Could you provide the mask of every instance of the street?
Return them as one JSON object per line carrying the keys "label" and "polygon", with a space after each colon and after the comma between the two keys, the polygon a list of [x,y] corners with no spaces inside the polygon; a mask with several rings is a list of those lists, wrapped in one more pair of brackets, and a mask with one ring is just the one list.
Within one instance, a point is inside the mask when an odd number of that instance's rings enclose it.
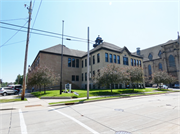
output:
{"label": "street", "polygon": [[[128,132],[132,134],[180,134],[180,117],[179,106],[180,108],[179,99],[180,93],[168,93],[170,94],[153,95],[149,96],[133,97],[129,98],[117,99],[95,102],[88,103],[75,105],[53,106],[34,105],[27,107],[26,106],[15,110],[6,110],[0,111],[0,133],[3,134],[72,134],[113,134],[117,133]],[[17,105],[15,104],[21,105],[21,103],[16,102],[6,104],[8,105]]]}

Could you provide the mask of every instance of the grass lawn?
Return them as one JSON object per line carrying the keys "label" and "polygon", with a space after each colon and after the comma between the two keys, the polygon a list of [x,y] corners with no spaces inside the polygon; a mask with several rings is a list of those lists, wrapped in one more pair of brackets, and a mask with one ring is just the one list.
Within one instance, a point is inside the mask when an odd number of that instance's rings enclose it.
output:
{"label": "grass lawn", "polygon": [[[95,96],[112,95],[117,95],[126,94],[130,93],[143,94],[146,92],[160,91],[164,91],[163,90],[159,90],[158,88],[158,90],[153,88],[148,88],[144,89],[134,89],[134,92],[133,89],[113,89],[113,90],[112,94],[110,89],[90,89],[89,92],[89,96]],[[46,93],[45,95],[43,91],[39,92],[33,92],[31,93],[37,97],[41,98],[42,97],[70,97],[77,98],[86,97],[87,95],[87,91],[84,89],[73,89],[72,91],[78,92],[79,96],[76,95],[71,93],[62,93],[60,96],[59,90],[56,90],[46,91]],[[168,89],[167,91],[169,91]]]}
{"label": "grass lawn", "polygon": [[147,93],[139,93],[127,95],[123,95],[115,96],[104,97],[92,98],[88,99],[76,100],[67,101],[57,102],[49,103],[49,105],[57,104],[68,103],[81,103],[89,101],[98,100],[102,100],[116,98],[130,97],[135,96],[149,95],[153,95],[158,94],[166,93],[166,91],[161,91],[163,92],[159,92]]}
{"label": "grass lawn", "polygon": [[27,101],[27,99],[25,97],[24,100],[21,100],[21,98],[16,98],[18,99],[0,99],[0,103],[12,102],[19,101]]}

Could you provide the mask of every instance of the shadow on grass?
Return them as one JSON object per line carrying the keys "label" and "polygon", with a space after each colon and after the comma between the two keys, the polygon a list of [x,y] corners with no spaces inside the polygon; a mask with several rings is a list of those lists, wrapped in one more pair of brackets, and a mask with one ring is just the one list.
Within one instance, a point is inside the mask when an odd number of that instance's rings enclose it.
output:
{"label": "shadow on grass", "polygon": [[167,89],[154,89],[157,91],[170,91]]}
{"label": "shadow on grass", "polygon": [[38,92],[40,91],[36,92],[34,92],[30,93],[37,97],[40,97],[45,95],[52,94],[50,92],[46,92],[44,95],[44,92]]}

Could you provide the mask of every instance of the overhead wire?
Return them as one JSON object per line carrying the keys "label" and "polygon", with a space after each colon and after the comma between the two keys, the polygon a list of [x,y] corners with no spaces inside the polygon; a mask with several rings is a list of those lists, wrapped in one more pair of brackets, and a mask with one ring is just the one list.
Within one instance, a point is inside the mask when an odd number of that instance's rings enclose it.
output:
{"label": "overhead wire", "polygon": [[1,21],[8,21],[21,20],[25,20],[29,18],[18,18],[16,19],[12,19],[4,20],[0,20]]}
{"label": "overhead wire", "polygon": [[16,44],[27,41],[25,40],[21,40],[23,41],[13,42],[15,43],[6,44],[5,46]]}
{"label": "overhead wire", "polygon": [[[62,36],[62,34],[52,32],[48,31],[42,30],[31,28],[29,28],[35,31],[37,31],[51,34]],[[80,39],[78,40],[83,40],[87,41],[87,39],[76,37],[68,35],[63,35],[63,36],[71,38]],[[2,22],[0,22],[1,23],[7,25],[18,27],[22,27],[21,26],[13,24]],[[95,41],[89,40],[89,42],[93,42]],[[21,28],[26,28],[27,30],[27,27],[23,27]]]}
{"label": "overhead wire", "polygon": [[19,28],[21,29],[16,29],[16,33],[11,36],[4,44],[0,46],[1,48],[3,46],[8,42],[20,31],[21,31],[22,27],[23,27],[27,24],[28,20],[24,25]]}

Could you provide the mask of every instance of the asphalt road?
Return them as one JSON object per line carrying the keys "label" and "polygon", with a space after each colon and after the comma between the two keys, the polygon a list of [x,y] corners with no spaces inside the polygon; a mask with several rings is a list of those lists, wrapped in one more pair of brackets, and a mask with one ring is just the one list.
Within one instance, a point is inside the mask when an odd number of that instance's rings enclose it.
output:
{"label": "asphalt road", "polygon": [[171,93],[167,94],[138,97],[111,100],[96,102],[74,105],[68,105],[53,107],[38,106],[26,107],[21,109],[13,110],[8,110],[0,111],[0,134],[99,134],[113,134],[117,133],[121,134],[123,133],[119,131],[124,131],[124,134],[126,134],[125,131],[134,134],[180,134],[180,110],[179,112],[180,104],[180,93]]}

